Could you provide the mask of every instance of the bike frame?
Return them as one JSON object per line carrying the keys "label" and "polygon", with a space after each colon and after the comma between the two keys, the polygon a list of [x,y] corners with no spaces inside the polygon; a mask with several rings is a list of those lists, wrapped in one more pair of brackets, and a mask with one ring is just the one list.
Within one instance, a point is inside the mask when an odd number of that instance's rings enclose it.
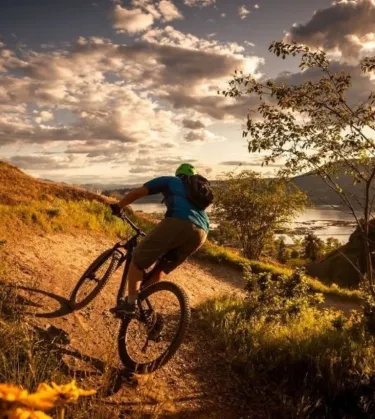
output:
{"label": "bike frame", "polygon": [[[126,288],[128,275],[134,249],[137,246],[139,237],[143,237],[147,235],[139,228],[124,214],[122,214],[121,219],[129,224],[135,232],[135,235],[126,241],[124,240],[117,243],[112,249],[113,253],[117,252],[121,254],[118,265],[116,270],[120,268],[125,261],[125,266],[123,272],[120,287],[117,296],[117,303],[118,305],[123,298],[124,300]],[[156,271],[160,271],[162,268],[161,263],[163,261],[159,260],[151,271],[145,274],[142,283],[141,288],[147,283],[148,279],[150,279]],[[122,250],[125,250],[126,253],[123,253]]]}

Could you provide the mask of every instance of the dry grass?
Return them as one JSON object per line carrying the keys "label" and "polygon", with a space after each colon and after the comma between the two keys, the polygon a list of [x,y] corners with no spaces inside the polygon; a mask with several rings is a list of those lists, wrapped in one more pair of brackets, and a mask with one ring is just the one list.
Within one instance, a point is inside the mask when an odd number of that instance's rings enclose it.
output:
{"label": "dry grass", "polygon": [[95,200],[104,203],[110,202],[107,197],[95,194],[79,188],[35,179],[27,175],[17,168],[7,163],[0,161],[0,203],[8,205],[28,204],[36,200],[43,200],[50,201],[56,199],[63,199],[69,201],[87,200],[91,201]]}

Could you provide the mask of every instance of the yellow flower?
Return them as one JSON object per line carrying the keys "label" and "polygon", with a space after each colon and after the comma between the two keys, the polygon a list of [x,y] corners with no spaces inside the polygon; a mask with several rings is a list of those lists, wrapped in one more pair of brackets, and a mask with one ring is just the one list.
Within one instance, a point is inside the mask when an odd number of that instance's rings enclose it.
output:
{"label": "yellow flower", "polygon": [[26,396],[28,395],[28,391],[20,388],[20,387],[10,384],[0,384],[0,400],[2,400],[8,402],[16,402],[21,400]]}
{"label": "yellow flower", "polygon": [[[16,386],[7,384],[0,384],[0,403],[4,401],[6,405],[5,409],[12,411],[14,415],[16,415],[17,407],[20,412],[18,416],[10,416],[10,418],[33,419],[39,418],[43,419],[49,417],[40,412],[34,412],[31,410],[48,410],[54,407],[65,405],[65,404],[76,401],[81,396],[89,396],[95,394],[96,390],[85,390],[78,388],[74,379],[71,383],[64,385],[58,385],[54,383],[50,385],[43,383],[39,385],[36,392],[31,394],[26,390],[24,390]],[[38,414],[43,416],[34,416]]]}
{"label": "yellow flower", "polygon": [[52,417],[48,415],[41,411],[35,411],[27,409],[21,408],[15,408],[4,412],[4,416],[8,419],[52,419]]}

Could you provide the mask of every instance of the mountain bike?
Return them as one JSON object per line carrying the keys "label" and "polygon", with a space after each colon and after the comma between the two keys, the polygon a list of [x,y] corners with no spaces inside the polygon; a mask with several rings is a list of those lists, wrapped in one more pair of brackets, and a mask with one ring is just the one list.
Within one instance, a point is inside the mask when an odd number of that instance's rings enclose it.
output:
{"label": "mountain bike", "polygon": [[103,289],[108,282],[112,274],[124,264],[124,268],[117,296],[117,306],[110,310],[121,322],[117,341],[119,354],[122,363],[132,372],[143,374],[152,372],[166,364],[175,353],[181,344],[186,333],[190,322],[191,312],[188,298],[186,292],[179,286],[172,282],[166,281],[150,284],[150,280],[155,272],[162,270],[165,266],[173,261],[174,251],[169,252],[158,260],[152,269],[144,274],[138,299],[138,308],[135,316],[127,316],[121,312],[121,304],[124,300],[128,273],[133,252],[139,239],[146,234],[132,222],[123,212],[120,218],[131,226],[135,233],[129,240],[122,240],[109,249],[103,252],[87,269],[77,283],[70,296],[70,306],[73,311],[81,309],[93,301]]}

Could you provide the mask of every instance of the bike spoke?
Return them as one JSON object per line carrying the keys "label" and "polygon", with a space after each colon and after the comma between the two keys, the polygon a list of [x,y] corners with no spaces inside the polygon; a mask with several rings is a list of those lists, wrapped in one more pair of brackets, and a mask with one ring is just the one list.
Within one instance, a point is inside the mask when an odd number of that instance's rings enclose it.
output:
{"label": "bike spoke", "polygon": [[147,320],[136,319],[132,319],[129,325],[126,338],[126,344],[128,353],[132,360],[138,364],[142,364],[152,362],[165,354],[178,333],[181,316],[181,309],[179,301],[175,294],[166,290],[162,290],[151,295],[148,299],[153,311],[151,312],[146,301],[142,301],[142,307],[147,315]]}
{"label": "bike spoke", "polygon": [[78,293],[76,297],[77,301],[83,301],[100,283],[103,279],[110,266],[111,262],[111,258],[109,258],[94,272],[90,275],[86,277],[86,279],[81,286]]}

